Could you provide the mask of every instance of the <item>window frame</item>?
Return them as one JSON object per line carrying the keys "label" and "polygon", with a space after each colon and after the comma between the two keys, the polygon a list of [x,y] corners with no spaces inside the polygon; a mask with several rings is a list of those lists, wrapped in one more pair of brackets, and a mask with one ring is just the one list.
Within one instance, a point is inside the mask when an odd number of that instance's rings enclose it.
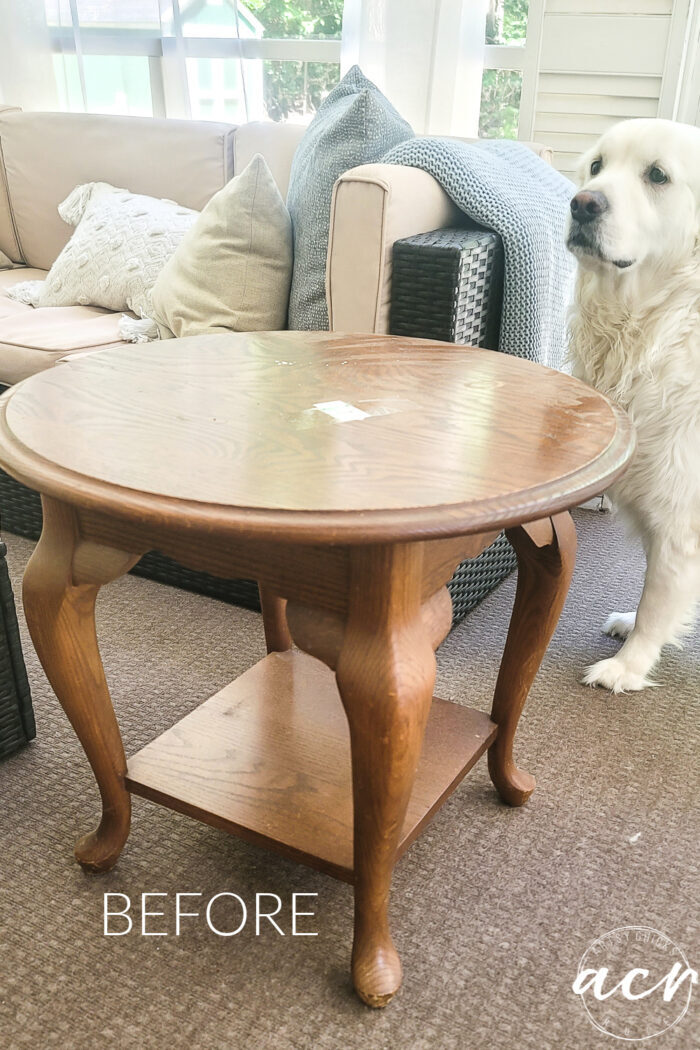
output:
{"label": "window frame", "polygon": [[522,83],[518,125],[518,139],[528,141],[532,139],[534,131],[542,37],[546,0],[529,0],[526,41],[520,45],[494,45],[486,44],[484,48],[483,69],[510,70],[521,72]]}
{"label": "window frame", "polygon": [[[153,117],[191,117],[187,93],[183,88],[186,83],[184,64],[187,58],[211,58],[252,59],[341,64],[341,39],[270,38],[204,37],[185,36],[180,34],[162,35],[149,29],[104,27],[81,27],[74,22],[74,26],[49,26],[49,34],[52,52],[57,54],[103,56],[132,56],[148,58]],[[85,86],[81,78],[83,105],[87,109]]]}
{"label": "window frame", "polygon": [[[164,35],[149,29],[90,26],[79,26],[75,5],[71,3],[72,26],[49,26],[51,48],[54,53],[100,56],[132,56],[148,58],[153,117],[170,117],[191,118],[185,64],[188,58],[221,58],[329,63],[341,65],[341,39],[204,37],[186,36],[180,30],[180,3],[173,3],[175,33]],[[530,0],[526,40],[522,45],[483,45],[482,69],[513,70],[521,73],[522,83],[517,138],[529,141],[533,135],[543,23],[546,0]],[[87,108],[85,84],[81,73],[82,104]],[[485,33],[485,9],[483,20]]]}

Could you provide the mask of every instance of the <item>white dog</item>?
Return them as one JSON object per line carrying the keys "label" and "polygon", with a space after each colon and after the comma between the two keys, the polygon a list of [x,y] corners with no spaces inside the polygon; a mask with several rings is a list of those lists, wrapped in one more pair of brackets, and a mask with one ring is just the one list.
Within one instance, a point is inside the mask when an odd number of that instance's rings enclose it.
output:
{"label": "white dog", "polygon": [[611,488],[611,497],[640,534],[648,561],[643,593],[636,613],[613,613],[602,628],[609,634],[626,640],[617,655],[588,667],[583,682],[618,692],[643,689],[665,643],[676,643],[692,626],[695,605],[700,597],[700,129],[667,120],[630,120],[614,126],[582,160],[579,175],[580,190],[572,200],[567,245],[580,262],[571,322],[573,367],[578,376],[626,408],[636,428],[639,445],[627,473]]}

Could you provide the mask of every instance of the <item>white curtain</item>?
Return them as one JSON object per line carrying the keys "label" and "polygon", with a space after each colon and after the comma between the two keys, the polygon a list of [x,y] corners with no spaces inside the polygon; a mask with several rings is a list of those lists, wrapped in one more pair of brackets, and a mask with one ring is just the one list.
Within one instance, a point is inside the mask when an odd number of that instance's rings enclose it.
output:
{"label": "white curtain", "polygon": [[0,0],[0,102],[4,105],[13,105],[36,110],[53,110],[57,108],[57,95],[54,63],[46,20],[44,0]]}
{"label": "white curtain", "polygon": [[365,74],[379,86],[418,134],[439,134],[476,137],[478,129],[485,37],[485,26],[489,0],[345,0],[342,48],[342,72],[357,62]]}
{"label": "white curtain", "polygon": [[[203,5],[187,0],[145,0],[120,7],[118,2],[85,4],[85,0],[0,0],[0,104],[19,106],[28,110],[58,110],[110,112],[185,118],[232,119],[238,122],[264,117],[262,63],[244,60],[237,45],[252,33],[239,19],[237,4],[227,4],[229,21],[213,26],[185,25],[187,13],[197,14]],[[138,33],[157,42],[149,52],[124,46],[126,32]],[[199,33],[211,34],[213,27],[219,39],[207,41],[202,54],[196,48]],[[187,37],[192,47],[193,59],[186,58]],[[203,70],[212,83],[198,83]],[[117,43],[110,51],[112,37]]]}

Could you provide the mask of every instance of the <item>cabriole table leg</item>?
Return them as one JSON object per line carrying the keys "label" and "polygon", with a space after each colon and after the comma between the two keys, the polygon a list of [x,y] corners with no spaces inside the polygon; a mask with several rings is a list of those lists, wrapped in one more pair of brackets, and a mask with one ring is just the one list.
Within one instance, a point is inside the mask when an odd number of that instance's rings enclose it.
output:
{"label": "cabriole table leg", "polygon": [[355,914],[352,971],[356,991],[366,1004],[375,1007],[385,1006],[399,988],[402,974],[400,960],[392,940],[388,920],[389,892],[397,848],[420,754],[435,681],[435,655],[420,609],[422,554],[420,545],[402,545],[356,550],[352,557],[349,612],[337,667],[337,682],[350,727],[354,810],[354,878]]}
{"label": "cabriole table leg", "polygon": [[105,677],[97,641],[94,612],[96,598],[101,584],[114,580],[129,570],[141,557],[80,540],[78,519],[72,508],[47,497],[42,497],[44,524],[41,538],[29,562],[23,580],[23,599],[26,618],[34,645],[45,672],[85,751],[97,781],[102,799],[102,816],[98,828],[78,841],[75,847],[75,857],[86,870],[105,871],[115,864],[128,836],[130,824],[130,795],[124,784],[126,761],[122,742]]}
{"label": "cabriole table leg", "polygon": [[518,561],[518,575],[515,601],[505,648],[496,685],[491,717],[498,726],[498,734],[488,753],[488,765],[491,779],[504,802],[519,807],[530,797],[536,784],[532,775],[518,769],[513,758],[513,742],[518,723],[533,681],[553,634],[566,598],[575,563],[576,535],[573,522],[568,511],[542,521],[508,530],[507,535],[516,552]]}

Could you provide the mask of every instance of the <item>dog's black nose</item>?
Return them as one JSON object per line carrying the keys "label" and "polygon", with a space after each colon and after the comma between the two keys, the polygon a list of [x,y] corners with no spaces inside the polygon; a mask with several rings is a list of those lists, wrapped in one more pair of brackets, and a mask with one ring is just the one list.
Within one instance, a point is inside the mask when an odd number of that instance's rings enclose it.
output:
{"label": "dog's black nose", "polygon": [[606,211],[609,207],[608,199],[603,193],[596,191],[581,191],[571,200],[570,208],[573,218],[581,224],[592,222]]}

